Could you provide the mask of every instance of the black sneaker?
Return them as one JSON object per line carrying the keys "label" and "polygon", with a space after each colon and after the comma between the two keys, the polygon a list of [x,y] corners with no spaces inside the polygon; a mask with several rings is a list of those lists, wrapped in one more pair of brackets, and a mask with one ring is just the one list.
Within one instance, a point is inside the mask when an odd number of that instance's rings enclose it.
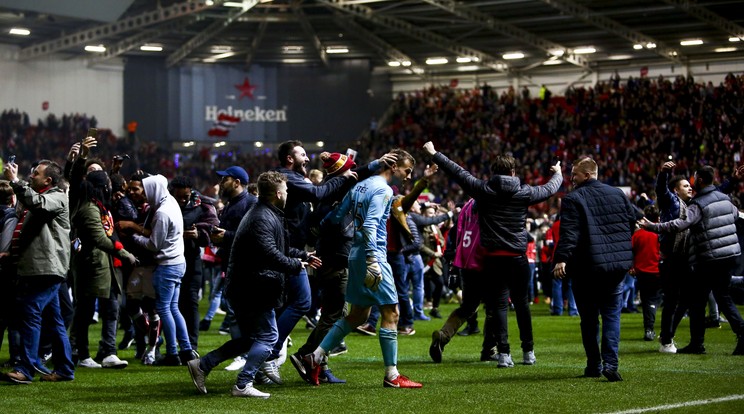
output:
{"label": "black sneaker", "polygon": [[618,371],[614,370],[602,370],[602,375],[606,377],[609,382],[618,382],[623,381],[623,380]]}
{"label": "black sneaker", "polygon": [[739,337],[738,335],[738,342],[736,347],[732,354],[733,355],[744,355],[744,335],[740,335]]}
{"label": "black sneaker", "polygon": [[429,315],[433,318],[440,319],[442,319],[442,317],[441,313],[438,308],[433,308],[429,311]]}
{"label": "black sneaker", "polygon": [[682,348],[678,348],[676,353],[679,354],[706,354],[706,351],[704,345],[697,345],[689,344],[689,345]]}
{"label": "black sneaker", "polygon": [[202,319],[199,323],[199,331],[208,331],[210,328],[211,324],[211,320]]}
{"label": "black sneaker", "polygon": [[429,354],[432,359],[435,363],[442,363],[442,355],[444,346],[442,342],[442,332],[438,330],[432,333],[432,341],[429,350]]}
{"label": "black sneaker", "polygon": [[651,330],[646,330],[644,336],[644,341],[653,341],[655,338],[655,332]]}
{"label": "black sneaker", "polygon": [[341,344],[329,351],[328,356],[331,357],[336,356],[347,353],[348,352],[348,348],[345,343],[346,342],[342,342]]}
{"label": "black sneaker", "polygon": [[134,341],[134,337],[131,331],[125,331],[124,335],[121,341],[118,345],[118,349],[121,350],[128,350]]}
{"label": "black sneaker", "polygon": [[200,357],[197,351],[195,350],[186,350],[188,351],[183,351],[179,352],[179,358],[182,365],[186,365],[187,362],[192,360],[197,359]]}
{"label": "black sneaker", "polygon": [[179,366],[181,365],[181,361],[179,357],[179,355],[174,355],[168,354],[156,360],[153,364],[153,365],[158,366]]}
{"label": "black sneaker", "polygon": [[721,328],[721,326],[720,322],[718,318],[711,318],[707,317],[705,320],[705,328],[708,329],[714,329]]}
{"label": "black sneaker", "polygon": [[480,333],[480,329],[476,326],[467,326],[459,332],[456,334],[459,336],[468,336]]}

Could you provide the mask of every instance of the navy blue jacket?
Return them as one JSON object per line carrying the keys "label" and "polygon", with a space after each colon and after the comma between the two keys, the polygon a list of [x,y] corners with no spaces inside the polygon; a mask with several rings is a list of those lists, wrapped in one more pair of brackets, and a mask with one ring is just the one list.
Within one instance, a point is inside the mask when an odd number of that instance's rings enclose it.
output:
{"label": "navy blue jacket", "polygon": [[597,273],[614,274],[618,277],[624,277],[625,272],[631,268],[633,259],[631,239],[637,218],[635,210],[629,200],[621,190],[602,183],[593,178],[580,185],[562,200],[560,215],[561,219],[559,241],[554,253],[553,259],[555,263],[565,262],[567,274],[572,277],[591,277]]}

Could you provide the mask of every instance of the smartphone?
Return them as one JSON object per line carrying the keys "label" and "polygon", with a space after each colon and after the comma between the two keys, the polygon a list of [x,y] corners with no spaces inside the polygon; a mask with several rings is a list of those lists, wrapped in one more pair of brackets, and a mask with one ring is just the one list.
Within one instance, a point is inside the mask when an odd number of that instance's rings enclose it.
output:
{"label": "smartphone", "polygon": [[98,138],[98,132],[97,128],[89,128],[86,136],[89,136],[94,138]]}
{"label": "smartphone", "polygon": [[553,156],[552,161],[552,165],[556,165],[560,162],[560,158],[557,156]]}
{"label": "smartphone", "polygon": [[10,155],[7,160],[7,164],[14,164],[16,159],[16,155]]}

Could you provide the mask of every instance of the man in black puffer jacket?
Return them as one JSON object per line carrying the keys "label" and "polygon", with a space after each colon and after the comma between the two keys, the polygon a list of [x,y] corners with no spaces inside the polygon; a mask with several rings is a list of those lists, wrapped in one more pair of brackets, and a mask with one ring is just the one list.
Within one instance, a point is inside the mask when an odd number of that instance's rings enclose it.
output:
{"label": "man in black puffer jacket", "polygon": [[[573,290],[581,321],[582,340],[587,358],[587,365],[584,372],[584,377],[599,377],[603,375],[611,382],[623,380],[618,372],[618,354],[620,335],[620,319],[622,304],[623,283],[626,272],[631,268],[633,259],[631,240],[637,217],[634,207],[622,191],[597,181],[597,163],[590,158],[583,158],[574,163],[571,176],[575,189],[562,199],[560,215],[560,238],[553,257],[554,265],[553,276],[561,280],[568,274],[573,280]],[[599,331],[598,315],[602,315],[602,334],[601,351],[598,343]]]}
{"label": "man in black puffer jacket", "polygon": [[433,161],[459,184],[468,195],[475,199],[479,206],[479,222],[481,246],[485,247],[483,273],[490,276],[485,294],[486,310],[495,314],[495,333],[486,332],[485,335],[495,335],[498,353],[493,356],[498,362],[497,367],[506,368],[514,366],[510,353],[507,322],[508,301],[510,297],[515,309],[523,354],[523,364],[528,365],[536,364],[528,292],[530,280],[530,270],[526,255],[528,240],[526,221],[528,207],[546,200],[557,192],[563,180],[560,163],[551,167],[552,176],[547,184],[540,186],[523,185],[515,175],[516,161],[512,156],[498,155],[491,167],[492,176],[488,181],[477,179],[460,166],[435,150],[431,141],[424,145],[425,151],[433,156]]}
{"label": "man in black puffer jacket", "polygon": [[683,231],[689,228],[690,264],[692,268],[692,279],[697,287],[691,291],[689,314],[691,339],[688,346],[678,349],[676,353],[689,354],[704,354],[705,317],[705,307],[711,290],[720,310],[728,318],[731,328],[739,339],[733,355],[744,355],[744,321],[729,295],[729,287],[731,280],[731,273],[741,252],[735,224],[738,217],[738,210],[731,202],[728,196],[716,190],[713,184],[715,172],[711,166],[704,166],[696,172],[694,185],[696,194],[689,203],[686,219],[681,218],[663,223],[652,223],[644,219],[640,224],[648,230],[666,233]]}
{"label": "man in black puffer jacket", "polygon": [[257,205],[248,212],[237,229],[227,270],[227,284],[225,292],[235,313],[241,336],[231,340],[203,357],[188,362],[188,368],[196,387],[201,393],[206,394],[205,379],[211,370],[225,360],[245,353],[246,362],[232,390],[232,395],[240,397],[267,398],[271,395],[253,388],[254,378],[262,363],[269,357],[278,337],[277,327],[274,309],[282,306],[286,276],[295,277],[307,265],[317,269],[321,264],[319,259],[301,250],[290,247],[288,240],[288,233],[282,209],[286,203],[287,193],[286,176],[277,172],[265,172],[258,177],[259,200]]}

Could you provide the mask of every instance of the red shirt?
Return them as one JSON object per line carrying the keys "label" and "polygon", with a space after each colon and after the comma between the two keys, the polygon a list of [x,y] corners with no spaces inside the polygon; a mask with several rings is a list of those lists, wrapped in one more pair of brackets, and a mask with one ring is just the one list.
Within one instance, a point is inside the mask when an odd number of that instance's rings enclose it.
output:
{"label": "red shirt", "polygon": [[636,271],[645,273],[658,274],[659,270],[660,250],[658,236],[657,234],[643,229],[639,229],[632,235],[633,266]]}

